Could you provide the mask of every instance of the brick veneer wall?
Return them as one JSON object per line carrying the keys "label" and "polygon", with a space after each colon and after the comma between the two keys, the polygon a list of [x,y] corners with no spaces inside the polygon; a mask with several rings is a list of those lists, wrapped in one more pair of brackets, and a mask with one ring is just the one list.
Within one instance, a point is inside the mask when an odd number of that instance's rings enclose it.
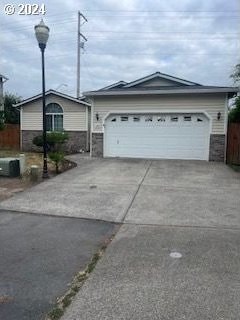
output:
{"label": "brick veneer wall", "polygon": [[[66,149],[67,152],[72,153],[76,153],[80,151],[81,150],[86,150],[87,131],[65,131],[67,132],[69,136],[69,140],[67,141],[65,145]],[[21,131],[22,141],[22,150],[25,151],[40,151],[40,148],[37,147],[33,145],[32,141],[34,137],[42,134],[42,131],[23,130]]]}
{"label": "brick veneer wall", "polygon": [[224,162],[225,158],[225,135],[223,134],[211,134],[210,137],[210,141],[209,160],[211,161],[215,161]]}
{"label": "brick veneer wall", "polygon": [[103,133],[92,133],[92,156],[95,157],[103,157]]}

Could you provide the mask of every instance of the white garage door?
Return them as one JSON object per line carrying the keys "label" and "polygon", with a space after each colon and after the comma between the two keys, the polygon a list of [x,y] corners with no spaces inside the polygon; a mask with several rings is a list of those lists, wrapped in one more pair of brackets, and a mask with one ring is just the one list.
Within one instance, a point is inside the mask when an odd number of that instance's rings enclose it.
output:
{"label": "white garage door", "polygon": [[104,143],[104,156],[111,157],[155,158],[176,159],[191,159],[208,160],[209,150],[209,119],[203,114],[140,114],[112,115],[107,118],[105,122]]}

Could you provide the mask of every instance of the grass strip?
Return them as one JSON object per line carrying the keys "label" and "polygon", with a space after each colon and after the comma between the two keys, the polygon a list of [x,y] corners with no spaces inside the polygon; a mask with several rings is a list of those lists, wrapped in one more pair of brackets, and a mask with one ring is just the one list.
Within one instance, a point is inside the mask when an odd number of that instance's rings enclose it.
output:
{"label": "grass strip", "polygon": [[111,237],[106,240],[103,246],[99,249],[97,253],[94,254],[90,262],[83,271],[78,272],[74,277],[70,288],[62,297],[58,298],[56,303],[52,310],[48,313],[45,319],[46,320],[56,320],[60,319],[62,315],[63,315],[65,310],[71,303],[73,299],[83,285],[86,280],[92,272],[100,258],[102,257],[108,245],[113,239],[115,235],[115,232]]}

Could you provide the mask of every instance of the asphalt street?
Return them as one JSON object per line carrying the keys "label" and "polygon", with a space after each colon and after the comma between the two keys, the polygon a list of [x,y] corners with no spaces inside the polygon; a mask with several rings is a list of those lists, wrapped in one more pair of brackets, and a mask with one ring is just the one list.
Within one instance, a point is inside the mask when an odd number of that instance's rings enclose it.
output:
{"label": "asphalt street", "polygon": [[99,222],[80,219],[43,216],[37,215],[17,213],[13,213],[0,211],[0,284],[0,320],[37,320],[43,319],[44,315],[50,310],[56,301],[56,298],[64,294],[69,286],[74,275],[85,267],[90,261],[94,253],[103,245],[104,241],[110,237],[114,230],[114,225],[106,222]]}

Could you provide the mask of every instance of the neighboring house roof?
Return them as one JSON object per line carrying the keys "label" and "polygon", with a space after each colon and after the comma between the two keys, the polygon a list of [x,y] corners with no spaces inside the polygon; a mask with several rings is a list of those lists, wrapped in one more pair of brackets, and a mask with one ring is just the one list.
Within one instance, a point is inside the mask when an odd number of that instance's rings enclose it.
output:
{"label": "neighboring house roof", "polygon": [[[173,94],[198,93],[227,93],[233,95],[238,92],[238,88],[234,87],[203,86],[203,85],[182,79],[158,72],[150,75],[132,82],[127,83],[123,81],[116,83],[111,86],[106,87],[99,90],[95,91],[84,92],[84,95],[89,97],[94,96],[103,96],[126,95],[147,95],[152,94],[156,95]],[[168,85],[156,85],[158,79],[160,82],[163,80],[168,82]]]}
{"label": "neighboring house roof", "polygon": [[[65,94],[57,91],[55,90],[49,89],[51,90],[46,91],[45,95],[48,96],[48,95],[53,94],[60,97],[73,101],[86,106],[88,107],[91,106],[90,104],[86,102],[68,95]],[[36,95],[32,97],[28,98],[24,100],[19,103],[15,104],[14,107],[20,107],[26,104],[35,100],[43,98],[42,97],[42,93],[37,95]]]}

